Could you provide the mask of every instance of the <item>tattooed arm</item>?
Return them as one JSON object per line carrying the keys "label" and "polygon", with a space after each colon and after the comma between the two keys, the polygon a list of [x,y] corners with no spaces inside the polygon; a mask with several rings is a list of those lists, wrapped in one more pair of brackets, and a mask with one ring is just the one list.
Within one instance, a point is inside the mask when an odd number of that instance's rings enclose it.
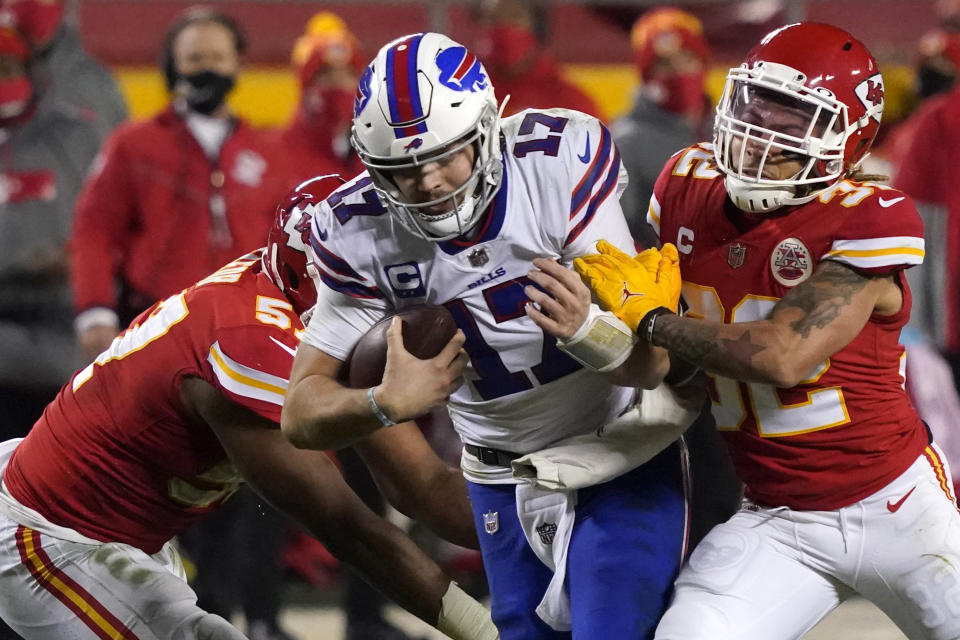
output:
{"label": "tattooed arm", "polygon": [[836,261],[823,261],[809,280],[796,287],[777,303],[767,319],[752,322],[728,324],[665,315],[658,318],[654,327],[653,342],[715,374],[747,382],[757,382],[787,388],[796,385],[818,364],[847,345],[863,329],[872,313],[891,314],[899,310],[902,303],[902,293],[893,276],[872,277],[858,273]]}

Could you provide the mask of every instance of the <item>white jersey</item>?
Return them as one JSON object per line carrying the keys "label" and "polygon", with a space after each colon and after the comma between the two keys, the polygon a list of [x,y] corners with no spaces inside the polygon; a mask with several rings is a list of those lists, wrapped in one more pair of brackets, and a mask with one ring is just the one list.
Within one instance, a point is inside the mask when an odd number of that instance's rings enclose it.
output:
{"label": "white jersey", "polygon": [[609,132],[597,119],[576,111],[553,109],[542,111],[527,110],[502,121],[504,171],[501,185],[473,240],[427,241],[411,233],[381,205],[365,172],[338,189],[315,211],[310,239],[321,282],[318,305],[302,341],[344,361],[361,335],[378,320],[404,306],[427,303],[446,305],[466,335],[465,349],[471,358],[465,373],[467,381],[451,398],[448,411],[463,442],[521,453],[536,451],[566,437],[588,432],[613,419],[631,403],[635,390],[611,385],[600,375],[584,369],[556,347],[556,343],[526,316],[524,288],[534,257],[552,257],[569,266],[574,257],[593,252],[594,243],[603,237],[631,254],[637,252],[618,201],[627,179]]}

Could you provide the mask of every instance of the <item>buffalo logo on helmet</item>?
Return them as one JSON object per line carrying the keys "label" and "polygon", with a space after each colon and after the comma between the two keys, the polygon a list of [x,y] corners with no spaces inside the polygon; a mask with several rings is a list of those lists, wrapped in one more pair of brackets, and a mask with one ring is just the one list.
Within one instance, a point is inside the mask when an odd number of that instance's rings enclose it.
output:
{"label": "buffalo logo on helmet", "polygon": [[487,77],[483,70],[481,62],[463,46],[454,46],[437,53],[436,64],[439,71],[439,82],[450,89],[460,92],[467,91],[476,92],[487,88]]}
{"label": "buffalo logo on helmet", "polygon": [[793,287],[807,279],[812,274],[813,266],[809,250],[799,239],[791,237],[781,241],[775,248],[771,255],[770,261],[771,269],[775,279],[782,285],[788,287]]}
{"label": "buffalo logo on helmet", "polygon": [[414,151],[419,148],[423,145],[423,140],[420,136],[412,140],[403,147],[403,150],[407,153]]}
{"label": "buffalo logo on helmet", "polygon": [[368,103],[372,93],[371,87],[373,75],[373,70],[372,66],[368,66],[363,73],[358,84],[358,89],[354,104],[354,117],[358,117]]}

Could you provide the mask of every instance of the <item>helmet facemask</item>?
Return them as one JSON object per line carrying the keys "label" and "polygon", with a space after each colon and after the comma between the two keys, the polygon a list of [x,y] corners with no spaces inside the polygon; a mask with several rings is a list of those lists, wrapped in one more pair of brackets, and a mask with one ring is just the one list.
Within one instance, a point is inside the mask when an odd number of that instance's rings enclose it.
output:
{"label": "helmet facemask", "polygon": [[[843,166],[846,140],[860,125],[849,122],[847,106],[824,87],[808,88],[805,75],[790,67],[776,63],[758,62],[751,69],[744,65],[729,72],[723,95],[715,113],[714,152],[719,169],[725,174],[725,185],[732,200],[740,208],[748,212],[765,213],[785,205],[806,203],[831,186],[851,168]],[[784,176],[781,164],[791,162],[797,169]]]}
{"label": "helmet facemask", "polygon": [[[503,171],[499,141],[499,116],[493,104],[487,102],[482,109],[476,122],[461,136],[445,146],[420,153],[412,152],[400,157],[379,157],[366,152],[355,134],[351,141],[367,169],[379,198],[404,227],[416,235],[430,241],[442,241],[457,237],[469,231],[481,217],[499,189]],[[449,194],[423,203],[410,203],[405,201],[392,176],[395,171],[416,168],[432,162],[442,162],[469,146],[474,148],[474,162],[470,178]],[[430,209],[446,203],[451,204],[448,212],[431,214]]]}

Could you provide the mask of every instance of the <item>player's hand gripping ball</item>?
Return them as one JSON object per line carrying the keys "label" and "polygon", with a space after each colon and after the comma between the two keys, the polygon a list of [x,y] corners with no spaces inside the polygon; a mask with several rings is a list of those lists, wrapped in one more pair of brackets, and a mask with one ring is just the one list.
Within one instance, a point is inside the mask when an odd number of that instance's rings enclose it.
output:
{"label": "player's hand gripping ball", "polygon": [[358,341],[347,361],[348,365],[346,377],[348,386],[355,388],[373,387],[381,383],[386,365],[387,351],[387,331],[394,316],[400,317],[402,321],[402,333],[404,346],[408,352],[420,359],[428,359],[437,356],[453,337],[457,330],[457,326],[452,316],[445,307],[434,305],[418,305],[403,309],[379,321]]}

